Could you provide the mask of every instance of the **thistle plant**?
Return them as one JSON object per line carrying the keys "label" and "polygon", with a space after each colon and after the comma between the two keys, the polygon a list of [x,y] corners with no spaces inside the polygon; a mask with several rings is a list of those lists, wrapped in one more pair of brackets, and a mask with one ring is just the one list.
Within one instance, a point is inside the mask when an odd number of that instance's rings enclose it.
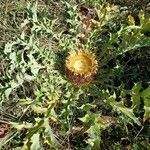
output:
{"label": "thistle plant", "polygon": [[[12,42],[6,43],[4,48],[0,57],[2,60],[0,71],[0,114],[2,117],[0,120],[4,125],[0,125],[0,131],[5,124],[9,128],[0,142],[0,146],[4,149],[21,149],[25,150],[60,149],[100,149],[100,147],[105,147],[102,149],[107,149],[109,144],[114,149],[123,149],[121,143],[127,136],[130,141],[130,146],[135,147],[143,144],[143,141],[139,141],[139,145],[135,143],[141,138],[138,138],[140,133],[136,128],[136,126],[140,127],[142,132],[146,121],[150,118],[149,103],[149,87],[143,88],[141,82],[135,83],[131,89],[126,89],[123,78],[119,85],[115,85],[117,81],[125,76],[124,72],[127,65],[133,59],[143,51],[150,46],[150,37],[148,36],[150,20],[144,12],[140,11],[138,16],[141,24],[136,25],[136,19],[132,16],[120,6],[108,3],[105,1],[80,1],[81,5],[73,0],[69,2],[63,1],[56,3],[50,1],[50,5],[43,5],[44,2],[28,3],[24,11],[26,17],[21,24],[21,32]],[[117,126],[121,127],[124,132],[118,135],[117,131],[112,128]],[[149,137],[148,131],[143,137],[146,147],[150,145],[146,142]],[[128,130],[129,123],[133,128],[133,134]],[[126,55],[133,56],[129,59],[123,60]],[[103,133],[108,133],[108,140],[103,139],[106,134]],[[125,104],[126,101],[131,101],[130,106]],[[59,7],[61,12],[57,12],[55,8]],[[133,68],[137,69],[141,65]],[[113,132],[116,133],[114,138]]]}

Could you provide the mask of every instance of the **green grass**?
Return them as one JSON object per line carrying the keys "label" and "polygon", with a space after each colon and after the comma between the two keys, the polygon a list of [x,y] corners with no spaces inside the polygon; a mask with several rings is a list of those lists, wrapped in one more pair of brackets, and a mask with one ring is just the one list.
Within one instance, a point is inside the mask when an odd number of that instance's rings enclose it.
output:
{"label": "green grass", "polygon": [[[149,8],[148,1],[141,2],[127,1],[123,4],[122,1],[108,1],[112,4],[102,0],[56,1],[41,1],[16,1],[2,0],[0,3],[0,103],[0,131],[4,130],[3,126],[6,125],[8,130],[5,134],[0,133],[0,149],[5,150],[30,150],[59,150],[63,149],[74,150],[128,150],[146,150],[150,149],[150,76],[149,78],[150,70],[150,27]],[[70,83],[66,77],[65,68],[65,60],[70,52],[79,48],[84,49],[88,49],[96,55],[99,67],[95,82],[85,86],[77,86]],[[86,23],[81,21],[81,13],[86,13]],[[90,29],[87,24],[94,20],[95,23]]]}

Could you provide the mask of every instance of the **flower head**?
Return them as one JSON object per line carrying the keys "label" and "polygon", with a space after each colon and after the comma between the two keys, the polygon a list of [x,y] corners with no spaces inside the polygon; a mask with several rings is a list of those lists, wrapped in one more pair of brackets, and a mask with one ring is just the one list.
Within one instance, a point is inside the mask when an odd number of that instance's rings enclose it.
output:
{"label": "flower head", "polygon": [[94,78],[97,72],[98,66],[98,65],[95,54],[86,50],[80,50],[70,53],[69,55],[66,59],[65,63],[66,71],[66,75],[69,80],[75,84],[84,84],[88,82],[89,83],[94,80]]}

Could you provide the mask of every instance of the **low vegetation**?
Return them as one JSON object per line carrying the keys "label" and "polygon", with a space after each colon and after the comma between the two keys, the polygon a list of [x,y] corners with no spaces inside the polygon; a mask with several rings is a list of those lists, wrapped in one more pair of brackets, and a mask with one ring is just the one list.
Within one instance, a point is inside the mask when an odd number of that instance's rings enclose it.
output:
{"label": "low vegetation", "polygon": [[59,0],[17,1],[2,0],[0,3],[0,31],[1,35],[0,40],[0,149],[5,150],[92,150],[150,150],[150,16],[150,4],[148,0],[141,1],[131,0],[118,1],[114,0]]}

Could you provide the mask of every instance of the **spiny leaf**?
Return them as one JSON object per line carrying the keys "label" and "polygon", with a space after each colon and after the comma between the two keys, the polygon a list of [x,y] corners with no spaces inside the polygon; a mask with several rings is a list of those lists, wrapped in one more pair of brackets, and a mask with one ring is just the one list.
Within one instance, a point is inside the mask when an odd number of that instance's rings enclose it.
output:
{"label": "spiny leaf", "polygon": [[96,107],[96,105],[94,105],[87,103],[88,104],[84,104],[80,107],[78,108],[81,109],[83,111],[89,111],[91,109]]}
{"label": "spiny leaf", "polygon": [[49,120],[50,119],[46,118],[45,117],[43,126],[45,127],[45,131],[44,131],[46,139],[48,142],[48,144],[55,146],[55,147],[59,145],[59,143],[57,139],[55,137],[54,133],[53,133],[51,128],[49,124]]}
{"label": "spiny leaf", "polygon": [[123,102],[116,102],[115,99],[115,95],[109,97],[109,101],[111,105],[113,108],[114,109],[121,112],[122,113],[127,116],[131,119],[136,123],[139,125],[141,125],[141,124],[138,118],[134,115],[133,111],[134,110],[130,108],[126,108],[122,103]]}
{"label": "spiny leaf", "polygon": [[145,108],[144,120],[148,119],[149,117],[150,119],[150,88],[149,87],[143,91],[141,95],[144,100],[144,110]]}
{"label": "spiny leaf", "polygon": [[100,136],[100,129],[98,125],[99,124],[96,124],[92,126],[87,130],[88,136],[89,134],[89,138],[86,142],[92,147],[90,148],[94,150],[99,149],[100,141],[101,141]]}
{"label": "spiny leaf", "polygon": [[139,107],[140,103],[140,90],[142,87],[140,82],[138,83],[136,83],[133,88],[132,87],[131,93],[133,100],[133,108],[135,106]]}
{"label": "spiny leaf", "polygon": [[30,129],[32,127],[32,123],[29,123],[25,122],[21,124],[22,123],[11,122],[9,123],[13,126],[11,127],[18,129],[16,130],[21,130],[25,128],[28,129]]}
{"label": "spiny leaf", "polygon": [[118,107],[119,110],[124,114],[134,121],[136,123],[139,125],[141,125],[141,124],[138,118],[134,115],[133,110],[133,109],[122,107]]}
{"label": "spiny leaf", "polygon": [[30,150],[42,150],[43,149],[40,144],[40,135],[41,134],[37,133],[35,134],[31,137],[31,141],[32,143],[30,148],[32,149]]}

